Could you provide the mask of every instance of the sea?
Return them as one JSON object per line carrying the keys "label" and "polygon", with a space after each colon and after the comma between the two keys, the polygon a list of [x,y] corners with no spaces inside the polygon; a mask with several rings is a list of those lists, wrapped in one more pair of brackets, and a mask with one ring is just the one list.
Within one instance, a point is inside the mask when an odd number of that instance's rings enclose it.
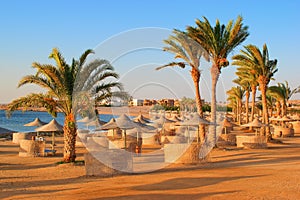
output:
{"label": "sea", "polygon": [[[34,132],[36,127],[28,127],[23,125],[32,121],[37,117],[42,121],[47,123],[51,121],[53,118],[50,114],[46,112],[30,111],[24,111],[26,112],[21,111],[17,111],[13,112],[10,118],[7,118],[6,113],[4,110],[0,110],[0,127],[5,128],[11,130],[15,132]],[[100,120],[108,122],[111,118],[115,117],[117,117],[109,114],[102,114],[97,116]],[[64,124],[64,118],[65,118],[63,113],[58,113],[57,117],[55,118],[58,123],[62,125]],[[80,123],[78,123],[78,127],[80,128],[84,128],[84,124]]]}

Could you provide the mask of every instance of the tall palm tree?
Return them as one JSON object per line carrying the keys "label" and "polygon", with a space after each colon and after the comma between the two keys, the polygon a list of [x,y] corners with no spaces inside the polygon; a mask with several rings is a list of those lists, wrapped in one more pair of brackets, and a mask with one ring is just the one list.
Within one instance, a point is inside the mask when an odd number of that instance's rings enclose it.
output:
{"label": "tall palm tree", "polygon": [[236,115],[237,121],[240,125],[241,123],[241,116],[242,102],[243,96],[244,98],[245,91],[242,87],[238,86],[237,87],[233,87],[229,90],[227,91],[227,95],[229,95],[229,99],[235,99],[236,103]]}
{"label": "tall palm tree", "polygon": [[251,90],[251,98],[252,96],[251,105],[251,110],[250,121],[253,121],[254,119],[255,105],[256,97],[256,93],[258,84],[257,79],[257,75],[249,72],[249,70],[247,66],[239,66],[237,69],[236,75],[241,78],[243,82],[248,82],[250,84]]}
{"label": "tall palm tree", "polygon": [[249,121],[249,104],[250,90],[251,86],[250,88],[250,82],[246,79],[241,78],[243,77],[238,77],[237,79],[233,80],[233,82],[241,86],[242,88],[245,92],[245,103],[246,119],[246,123],[250,122]]}
{"label": "tall palm tree", "polygon": [[[266,96],[267,105],[269,116],[273,116],[272,115],[274,108],[274,104],[276,107],[277,98],[272,95],[270,95],[267,91]],[[256,98],[258,99],[258,103],[257,107],[261,110],[263,110],[262,99],[262,95],[260,95]]]}
{"label": "tall palm tree", "polygon": [[[187,26],[188,34],[204,48],[208,52],[212,59],[211,76],[212,80],[211,117],[212,122],[216,124],[216,87],[222,68],[228,66],[229,64],[227,57],[232,51],[235,48],[243,42],[249,35],[248,31],[248,27],[243,25],[242,21],[244,20],[239,15],[236,21],[230,20],[226,26],[224,24],[220,24],[219,20],[217,20],[215,25],[213,28],[207,18],[203,17],[203,21],[196,19],[196,27]],[[216,137],[216,126],[213,126],[212,133],[213,141],[216,145],[217,138]]]}
{"label": "tall palm tree", "polygon": [[[200,116],[203,117],[202,103],[201,98],[200,89],[199,85],[201,73],[199,69],[200,63],[200,59],[203,55],[208,62],[209,58],[208,53],[197,43],[192,39],[184,32],[178,30],[174,30],[172,35],[167,39],[163,41],[169,46],[163,48],[164,51],[167,51],[175,55],[175,59],[180,59],[184,62],[172,62],[157,68],[158,71],[163,68],[168,67],[178,66],[184,69],[186,65],[191,67],[190,73],[193,80],[194,85],[195,89],[196,101],[197,110]],[[200,125],[200,130],[201,142],[204,139],[205,131],[204,125]]]}
{"label": "tall palm tree", "polygon": [[237,113],[237,108],[238,104],[237,100],[234,96],[226,94],[228,95],[227,100],[228,102],[227,106],[231,108],[232,108],[232,112],[234,113],[234,117],[235,116],[239,115]]}
{"label": "tall palm tree", "polygon": [[[268,106],[267,105],[266,92],[270,81],[276,72],[278,71],[277,66],[277,60],[270,60],[269,58],[269,54],[268,49],[266,44],[264,44],[263,47],[262,51],[257,47],[253,45],[249,45],[245,46],[245,50],[241,50],[241,53],[232,57],[233,61],[234,60],[233,64],[235,65],[242,66],[247,66],[250,72],[258,75],[257,81],[258,81],[262,97],[263,115],[264,123],[269,124]],[[268,125],[266,128],[266,134],[268,138],[268,140],[272,140],[272,136],[270,132],[270,128]]]}
{"label": "tall palm tree", "polygon": [[113,87],[120,87],[120,83],[109,83],[107,84],[103,81],[107,78],[118,78],[118,75],[113,71],[113,67],[106,61],[102,60],[95,60],[85,66],[86,60],[89,54],[94,53],[90,49],[84,52],[78,60],[73,59],[71,65],[67,64],[64,58],[58,50],[55,47],[49,57],[50,58],[55,60],[56,65],[46,64],[42,64],[35,62],[32,65],[37,71],[35,75],[27,75],[20,80],[18,87],[28,84],[35,84],[45,89],[46,93],[33,93],[23,97],[13,100],[8,106],[8,115],[13,111],[21,107],[25,108],[32,107],[44,107],[55,118],[58,112],[63,112],[65,116],[64,127],[64,148],[63,153],[65,162],[74,162],[76,158],[75,144],[76,140],[77,130],[75,118],[75,112],[72,104],[74,88],[83,89],[85,85],[75,85],[77,76],[82,72],[82,82],[92,82],[95,94],[99,94],[99,91],[103,96],[109,96],[110,88]]}
{"label": "tall palm tree", "polygon": [[286,115],[287,113],[287,103],[288,101],[292,96],[293,95],[300,92],[300,87],[295,88],[292,90],[289,86],[288,82],[286,81],[283,83],[278,83],[278,85],[276,86],[271,86],[269,87],[267,92],[271,95],[272,95],[278,100],[280,105],[281,105],[281,112],[280,112],[282,116]]}

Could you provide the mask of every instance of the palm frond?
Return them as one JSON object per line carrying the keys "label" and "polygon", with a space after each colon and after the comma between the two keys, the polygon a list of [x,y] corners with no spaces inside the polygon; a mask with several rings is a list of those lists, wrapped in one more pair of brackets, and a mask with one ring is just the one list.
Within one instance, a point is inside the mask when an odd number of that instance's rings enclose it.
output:
{"label": "palm frond", "polygon": [[172,62],[167,64],[156,68],[156,70],[160,70],[167,67],[173,67],[177,66],[181,68],[185,68],[186,64],[182,62]]}
{"label": "palm frond", "polygon": [[33,93],[23,97],[21,97],[12,101],[12,102],[8,104],[7,112],[6,113],[8,117],[10,117],[12,112],[18,109],[21,109],[26,110],[29,108],[46,108],[47,111],[54,117],[58,116],[57,115],[58,110],[57,109],[58,104],[56,100],[54,100],[51,96],[43,94],[37,94]]}

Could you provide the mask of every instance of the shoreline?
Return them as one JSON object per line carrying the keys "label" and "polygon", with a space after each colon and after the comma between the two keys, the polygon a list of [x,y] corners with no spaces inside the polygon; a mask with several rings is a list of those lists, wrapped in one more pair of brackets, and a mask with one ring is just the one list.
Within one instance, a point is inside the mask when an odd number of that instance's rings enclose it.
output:
{"label": "shoreline", "polygon": [[[99,107],[97,108],[98,114],[106,114],[117,115],[126,114],[130,116],[137,116],[140,114],[145,115],[143,116],[148,117],[151,106],[125,106],[121,107]],[[47,112],[45,108],[29,108],[24,111],[23,109],[18,109],[18,111],[22,111],[27,112],[25,111],[42,112]],[[6,111],[7,109],[7,107],[2,105],[1,107],[0,105],[0,110]]]}

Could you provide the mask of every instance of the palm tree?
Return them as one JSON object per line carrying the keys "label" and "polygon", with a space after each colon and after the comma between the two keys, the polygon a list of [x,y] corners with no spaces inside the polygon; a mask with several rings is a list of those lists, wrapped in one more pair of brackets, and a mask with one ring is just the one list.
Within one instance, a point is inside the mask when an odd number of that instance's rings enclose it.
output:
{"label": "palm tree", "polygon": [[[272,115],[274,108],[274,103],[276,107],[277,98],[272,95],[270,95],[267,91],[266,96],[266,98],[268,110],[269,116],[273,116]],[[263,110],[262,101],[262,95],[260,95],[256,98],[258,99],[258,103],[257,107],[262,111]]]}
{"label": "palm tree", "polygon": [[236,115],[237,121],[240,125],[241,123],[241,116],[242,102],[243,96],[244,98],[245,91],[242,87],[238,86],[237,87],[233,87],[229,90],[227,91],[227,95],[229,95],[229,99],[235,99],[236,105]]}
{"label": "palm tree", "polygon": [[[233,64],[235,65],[242,66],[247,66],[250,72],[257,75],[257,82],[258,82],[262,97],[263,115],[264,123],[269,124],[269,119],[267,102],[266,93],[268,85],[270,81],[276,72],[278,71],[277,66],[277,60],[270,60],[269,58],[269,54],[268,49],[266,44],[264,44],[263,46],[262,53],[259,49],[259,48],[253,45],[249,45],[245,46],[245,50],[241,50],[241,53],[232,57],[233,61],[234,60]],[[268,125],[266,128],[266,134],[268,138],[268,140],[272,140],[272,136],[270,132],[270,128]]]}
{"label": "palm tree", "polygon": [[234,113],[234,117],[235,116],[239,115],[237,113],[237,108],[238,104],[237,99],[233,96],[228,94],[227,100],[228,102],[227,106],[231,108],[232,108],[232,112]]}
{"label": "palm tree", "polygon": [[107,78],[118,78],[118,75],[113,71],[113,67],[105,60],[95,60],[84,66],[84,65],[89,54],[94,53],[90,49],[84,52],[78,60],[73,59],[71,65],[67,64],[65,60],[58,50],[55,47],[49,57],[50,58],[55,60],[56,65],[46,64],[42,64],[35,62],[32,65],[37,71],[35,75],[29,75],[22,78],[19,83],[18,87],[28,84],[35,84],[45,89],[47,93],[33,93],[23,97],[13,100],[8,106],[8,116],[13,111],[21,107],[25,108],[32,107],[44,107],[55,118],[58,112],[63,112],[65,116],[64,127],[64,162],[74,162],[76,158],[75,146],[77,131],[75,116],[75,112],[72,104],[74,88],[80,89],[84,89],[84,84],[82,85],[75,84],[77,76],[81,74],[82,82],[90,82],[94,89],[95,94],[101,94],[103,98],[109,96],[110,88],[115,87],[120,87],[120,84],[111,82],[107,84],[103,81]]}
{"label": "palm tree", "polygon": [[243,77],[238,77],[237,79],[233,80],[233,82],[241,86],[242,88],[245,92],[245,98],[246,98],[245,102],[246,118],[246,123],[250,122],[249,121],[249,104],[250,90],[251,86],[250,88],[250,82],[246,79],[241,78]]}
{"label": "palm tree", "polygon": [[[198,44],[192,39],[184,32],[178,30],[174,30],[172,35],[166,40],[163,41],[169,46],[163,48],[164,51],[167,51],[175,55],[175,59],[179,58],[185,62],[172,62],[157,68],[157,70],[167,67],[179,66],[179,67],[183,68],[187,65],[191,67],[191,71],[190,71],[193,81],[195,89],[196,97],[196,102],[197,110],[200,116],[203,117],[202,103],[201,98],[200,89],[199,85],[201,73],[199,69],[200,63],[200,59],[203,55],[208,62],[209,58],[208,53]],[[205,134],[205,130],[204,125],[200,125],[200,131],[201,141],[203,141]]]}
{"label": "palm tree", "polygon": [[278,101],[278,105],[281,105],[281,110],[280,112],[278,110],[278,114],[279,113],[283,116],[287,114],[287,103],[288,101],[292,96],[293,95],[300,92],[300,87],[295,88],[292,90],[289,86],[288,82],[286,81],[283,83],[278,83],[278,85],[269,87],[267,92],[271,95],[273,95]]}
{"label": "palm tree", "polygon": [[[250,84],[251,90],[251,94],[252,98],[251,103],[251,110],[250,121],[253,121],[254,119],[255,105],[256,97],[256,93],[258,84],[257,79],[257,75],[249,72],[249,70],[247,66],[239,66],[237,69],[236,75],[238,75],[243,82],[246,82]],[[250,128],[252,128],[251,126]]]}
{"label": "palm tree", "polygon": [[[235,23],[231,19],[226,26],[224,24],[220,24],[219,20],[217,20],[215,25],[213,28],[207,18],[203,17],[203,21],[197,19],[196,22],[197,27],[193,27],[189,26],[187,28],[188,34],[204,48],[208,52],[211,57],[212,61],[211,74],[212,82],[211,119],[214,124],[216,123],[216,87],[222,68],[228,66],[229,64],[227,57],[232,51],[235,48],[243,42],[249,35],[248,31],[248,27],[243,25],[242,21],[244,20],[239,15]],[[216,145],[217,138],[216,137],[216,126],[213,126],[212,133],[213,141]]]}

